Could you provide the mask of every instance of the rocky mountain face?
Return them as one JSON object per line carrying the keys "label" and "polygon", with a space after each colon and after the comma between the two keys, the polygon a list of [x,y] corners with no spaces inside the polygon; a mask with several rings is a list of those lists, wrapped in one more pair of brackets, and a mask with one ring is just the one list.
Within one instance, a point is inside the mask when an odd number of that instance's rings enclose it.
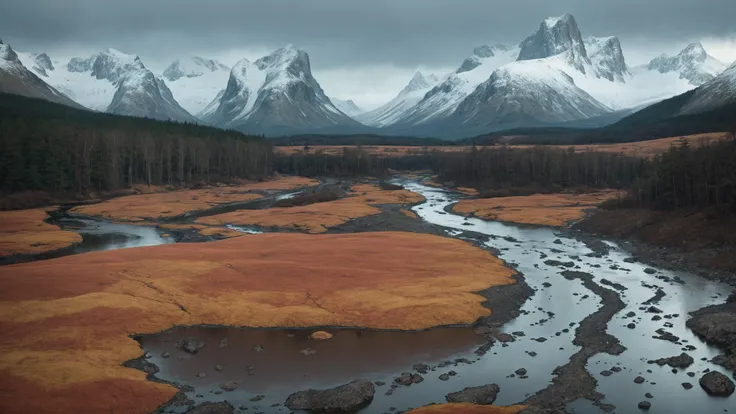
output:
{"label": "rocky mountain face", "polygon": [[[735,62],[723,72],[711,80],[705,83],[696,89],[693,95],[684,106],[681,110],[680,114],[694,114],[736,103],[736,62]],[[736,113],[734,117],[736,120]]]}
{"label": "rocky mountain face", "polygon": [[116,88],[106,111],[114,114],[153,118],[154,119],[190,122],[198,122],[195,118],[179,105],[162,79],[157,77],[149,70],[145,66],[138,56],[126,54],[114,49],[109,49],[85,60],[78,67],[82,69],[91,69],[81,71],[100,81],[107,81]]}
{"label": "rocky mountain face", "polygon": [[357,116],[356,119],[366,125],[379,127],[393,124],[399,119],[405,116],[407,111],[409,110],[423,98],[427,92],[435,86],[439,82],[439,78],[433,74],[426,75],[417,71],[409,82],[395,98],[380,107]]}
{"label": "rocky mountain face", "polygon": [[726,65],[709,55],[707,53],[700,42],[696,42],[690,44],[677,55],[675,56],[662,55],[650,61],[647,67],[649,70],[656,71],[663,74],[673,72],[678,73],[680,78],[688,80],[691,84],[696,86],[701,85],[713,79],[726,68]]}
{"label": "rocky mountain face", "polygon": [[566,52],[571,65],[581,72],[585,72],[585,64],[591,64],[581,34],[573,15],[568,14],[558,17],[550,17],[545,19],[534,33],[521,42],[518,60],[530,60],[547,58]]}
{"label": "rocky mountain face", "polygon": [[[49,85],[37,75],[27,68],[19,58],[18,54],[13,50],[11,46],[0,42],[0,92],[13,94],[42,99],[81,109],[86,109],[59,91]],[[49,56],[41,57],[38,55],[34,61],[35,65],[39,65],[39,70],[50,70],[53,66],[44,66]]]}
{"label": "rocky mountain face", "polygon": [[232,68],[226,89],[215,104],[211,104],[208,110],[202,113],[203,119],[210,124],[226,128],[236,129],[250,133],[274,135],[290,133],[347,129],[361,127],[361,125],[337,109],[326,95],[312,75],[308,54],[290,45],[254,62],[243,59]]}
{"label": "rocky mountain face", "polygon": [[597,76],[604,78],[612,82],[625,82],[628,75],[630,75],[623,53],[619,39],[614,36],[602,38],[590,37],[584,40],[587,53]]}

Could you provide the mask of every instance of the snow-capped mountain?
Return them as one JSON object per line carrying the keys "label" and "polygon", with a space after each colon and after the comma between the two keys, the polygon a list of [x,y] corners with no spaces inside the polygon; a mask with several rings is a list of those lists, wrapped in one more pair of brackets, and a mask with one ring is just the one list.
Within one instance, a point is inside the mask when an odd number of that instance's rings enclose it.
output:
{"label": "snow-capped mountain", "polygon": [[309,57],[305,52],[289,45],[253,62],[246,59],[239,61],[232,69],[224,92],[202,112],[201,117],[208,123],[225,128],[237,129],[249,133],[260,133],[272,135],[288,133],[362,127],[359,123],[346,115],[334,106],[312,75]]}
{"label": "snow-capped mountain", "polygon": [[466,58],[457,70],[431,89],[411,108],[403,113],[401,117],[394,120],[391,124],[405,127],[432,123],[437,122],[450,116],[461,102],[481,84],[489,78],[493,71],[503,65],[516,60],[520,48],[501,45],[491,47],[485,46],[476,47],[472,56]]}
{"label": "snow-capped mountain", "polygon": [[403,117],[406,113],[424,97],[426,93],[434,87],[439,82],[439,78],[433,74],[425,75],[418,70],[407,85],[395,98],[383,105],[375,109],[357,116],[356,119],[366,125],[379,127],[392,124]]}
{"label": "snow-capped mountain", "polygon": [[74,57],[66,64],[52,61],[46,54],[21,54],[21,60],[37,75],[75,101],[91,109],[123,115],[146,117],[165,120],[196,122],[196,118],[192,116],[178,104],[162,79],[157,77],[146,67],[138,56],[124,53],[114,49],[108,49],[87,58]]}
{"label": "snow-capped mountain", "polygon": [[676,56],[669,56],[664,54],[650,61],[647,67],[648,70],[655,71],[664,74],[673,72],[678,74],[680,79],[685,79],[695,86],[701,85],[711,80],[726,69],[726,65],[707,53],[700,42],[696,42],[690,44],[685,48]]}
{"label": "snow-capped mountain", "polygon": [[453,114],[452,119],[466,128],[508,128],[529,125],[553,124],[595,117],[608,113],[610,109],[576,86],[572,78],[564,72],[549,65],[544,65],[533,60],[516,62],[503,66],[495,71],[487,81],[483,83],[461,103]]}
{"label": "snow-capped mountain", "polygon": [[[11,46],[0,42],[0,92],[14,94],[34,98],[44,99],[53,102],[81,109],[86,109],[72,100],[67,96],[49,85],[37,75],[27,68],[19,58],[18,54],[13,50]],[[51,62],[46,55],[39,55],[31,62],[38,66],[35,70],[46,70],[50,68],[47,64]]]}
{"label": "snow-capped mountain", "polygon": [[682,114],[693,114],[703,112],[736,103],[736,62],[735,62],[723,72],[711,80],[705,83],[696,89],[692,96],[679,112]]}
{"label": "snow-capped mountain", "polygon": [[206,106],[225,88],[230,72],[230,68],[215,60],[198,57],[188,57],[175,60],[166,68],[162,74],[173,95],[182,107],[191,113],[196,115],[203,111]]}
{"label": "snow-capped mountain", "polygon": [[332,102],[335,107],[345,114],[353,118],[360,114],[364,112],[361,108],[356,105],[353,100],[343,100],[333,97],[329,97],[330,101]]}
{"label": "snow-capped mountain", "polygon": [[411,133],[414,129],[418,135],[459,133],[466,134],[483,131],[472,131],[467,128],[482,128],[486,131],[511,123],[526,125],[557,123],[593,118],[614,122],[617,116],[693,89],[724,70],[726,66],[708,55],[699,43],[691,44],[675,57],[663,56],[654,60],[648,65],[633,67],[627,65],[620,41],[617,37],[584,37],[574,17],[568,14],[558,17],[545,18],[531,35],[514,47],[484,46],[475,49],[473,55],[465,60],[457,71],[429,91],[412,108],[403,108],[400,116],[387,117],[384,122],[372,122],[366,113],[357,119],[365,123],[386,128],[392,132]]}

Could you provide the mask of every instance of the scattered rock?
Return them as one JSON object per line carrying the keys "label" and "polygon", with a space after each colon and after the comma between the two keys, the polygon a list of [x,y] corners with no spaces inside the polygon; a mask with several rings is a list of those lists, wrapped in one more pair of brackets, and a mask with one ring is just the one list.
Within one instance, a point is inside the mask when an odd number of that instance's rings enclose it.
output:
{"label": "scattered rock", "polygon": [[333,335],[327,332],[323,331],[317,331],[310,334],[309,338],[315,340],[327,340],[333,337]]}
{"label": "scattered rock", "polygon": [[614,372],[621,372],[621,367],[615,366],[613,368],[612,366],[610,370]]}
{"label": "scattered rock", "polygon": [[612,282],[604,278],[604,279],[599,280],[601,284],[610,286],[617,290],[622,291],[624,291],[628,289],[623,285],[618,283]]}
{"label": "scattered rock", "polygon": [[229,381],[222,383],[218,386],[224,391],[230,392],[233,391],[238,388],[239,383],[235,381]]}
{"label": "scattered rock", "polygon": [[605,370],[601,372],[600,375],[607,377],[612,375],[612,372],[607,370]]}
{"label": "scattered rock", "polygon": [[170,357],[170,353],[166,352],[162,352],[161,357],[164,358],[168,358]]}
{"label": "scattered rock", "polygon": [[[647,362],[650,364],[656,364],[660,366],[668,365],[674,368],[685,368],[691,365],[694,361],[692,357],[685,353],[680,354],[682,355],[665,358],[660,358],[656,360],[651,360]],[[656,332],[667,336],[667,333],[661,329]]]}
{"label": "scattered rock", "polygon": [[662,310],[654,306],[649,306],[646,310],[647,313],[654,313],[658,314],[663,312]]}
{"label": "scattered rock", "polygon": [[223,371],[224,367],[222,365],[218,364],[216,365],[215,365],[214,369],[217,371]]}
{"label": "scattered rock", "polygon": [[626,324],[627,328],[631,329],[635,329],[636,327],[637,326],[633,323],[629,323],[627,326]]}
{"label": "scattered rock", "polygon": [[555,267],[566,267],[571,268],[575,266],[575,263],[572,261],[567,262],[563,262],[555,260],[549,260],[544,261],[544,264]]}
{"label": "scattered rock", "polygon": [[314,349],[310,348],[306,348],[300,351],[299,352],[304,355],[307,356],[311,355],[316,354],[317,351]]}
{"label": "scattered rock", "polygon": [[689,390],[694,386],[691,383],[687,382],[683,382],[681,385],[685,390]]}
{"label": "scattered rock", "polygon": [[533,351],[527,351],[527,354],[532,357],[536,357],[537,355],[537,353]]}
{"label": "scattered rock", "polygon": [[374,384],[369,381],[360,379],[332,389],[326,390],[314,390],[312,389],[291,394],[287,399],[284,405],[292,410],[302,410],[337,413],[348,413],[353,412],[369,404],[372,400],[374,396],[375,390]]}
{"label": "scattered rock", "polygon": [[552,284],[548,282],[544,282],[542,285],[546,288],[548,288],[552,286]]}
{"label": "scattered rock", "polygon": [[640,384],[644,383],[645,382],[645,378],[641,377],[642,376],[637,376],[634,380],[635,383]]}
{"label": "scattered rock", "polygon": [[650,399],[654,398],[652,394],[647,392],[645,395],[645,397]]}
{"label": "scattered rock", "polygon": [[193,354],[195,354],[201,349],[205,346],[205,342],[196,338],[191,337],[189,338],[182,339],[177,342],[177,346],[187,352]]}
{"label": "scattered rock", "polygon": [[520,376],[525,376],[527,374],[527,370],[524,368],[520,368],[516,370],[515,373],[516,374]]}
{"label": "scattered rock", "polygon": [[450,377],[449,374],[441,374],[439,377],[440,380],[445,381],[449,380]]}
{"label": "scattered rock", "polygon": [[656,270],[652,268],[645,268],[644,271],[645,273],[650,274],[655,274],[656,272]]}
{"label": "scattered rock", "polygon": [[199,372],[197,375],[198,378],[203,378],[207,376],[207,374],[203,372]]}
{"label": "scattered rock", "polygon": [[263,395],[257,395],[253,397],[248,400],[252,402],[257,402],[262,400],[266,397]]}
{"label": "scattered rock", "polygon": [[734,391],[735,385],[729,378],[717,371],[712,371],[702,376],[699,381],[702,388],[711,396],[722,396],[726,397],[731,395]]}
{"label": "scattered rock", "polygon": [[413,369],[418,372],[422,374],[426,374],[429,370],[430,368],[428,365],[420,363],[413,365]]}
{"label": "scattered rock", "polygon": [[253,347],[253,350],[256,352],[260,352],[264,351],[264,349],[262,345],[257,345]]}
{"label": "scattered rock", "polygon": [[373,383],[377,386],[384,386],[386,383],[383,381],[376,381]]}
{"label": "scattered rock", "polygon": [[466,388],[461,391],[448,394],[447,393],[446,400],[451,403],[468,403],[482,405],[489,405],[494,402],[500,390],[499,386],[496,384],[487,384],[487,385],[475,387],[470,387]]}
{"label": "scattered rock", "polygon": [[649,410],[651,407],[651,403],[647,401],[642,401],[638,403],[638,408],[644,410]]}

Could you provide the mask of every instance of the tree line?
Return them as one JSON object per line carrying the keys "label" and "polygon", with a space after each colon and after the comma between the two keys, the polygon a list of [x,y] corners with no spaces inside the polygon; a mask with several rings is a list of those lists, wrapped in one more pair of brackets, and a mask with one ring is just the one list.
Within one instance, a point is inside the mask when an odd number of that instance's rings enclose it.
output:
{"label": "tree line", "polygon": [[664,209],[695,207],[718,206],[727,211],[736,212],[736,134],[732,133],[728,139],[693,149],[686,141],[655,157],[650,163],[646,173],[636,182],[631,191],[632,196],[638,203]]}
{"label": "tree line", "polygon": [[[194,125],[118,116],[81,111],[40,101],[16,97],[0,96],[0,191],[4,194],[35,190],[58,194],[86,195],[125,188],[138,184],[181,186],[207,182],[225,182],[238,178],[263,178],[273,173],[273,152],[271,144],[263,139],[249,137],[239,133]],[[11,108],[6,105],[10,103],[18,103]]]}

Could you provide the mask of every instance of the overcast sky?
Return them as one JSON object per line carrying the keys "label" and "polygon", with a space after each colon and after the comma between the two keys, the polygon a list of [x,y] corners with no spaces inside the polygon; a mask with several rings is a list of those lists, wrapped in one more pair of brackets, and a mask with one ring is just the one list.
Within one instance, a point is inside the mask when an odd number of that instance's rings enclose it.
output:
{"label": "overcast sky", "polygon": [[0,36],[20,51],[48,53],[54,60],[87,55],[109,47],[140,56],[148,67],[160,73],[172,60],[185,54],[219,59],[229,65],[244,57],[252,60],[290,42],[309,53],[314,74],[328,95],[345,99],[350,98],[365,108],[375,107],[392,98],[408,81],[417,69],[443,73],[453,70],[480,44],[517,43],[534,31],[544,17],[570,13],[574,15],[584,36],[619,36],[629,65],[641,64],[662,53],[676,53],[689,42],[699,40],[711,54],[727,63],[736,61],[736,0],[355,0],[0,0]]}

